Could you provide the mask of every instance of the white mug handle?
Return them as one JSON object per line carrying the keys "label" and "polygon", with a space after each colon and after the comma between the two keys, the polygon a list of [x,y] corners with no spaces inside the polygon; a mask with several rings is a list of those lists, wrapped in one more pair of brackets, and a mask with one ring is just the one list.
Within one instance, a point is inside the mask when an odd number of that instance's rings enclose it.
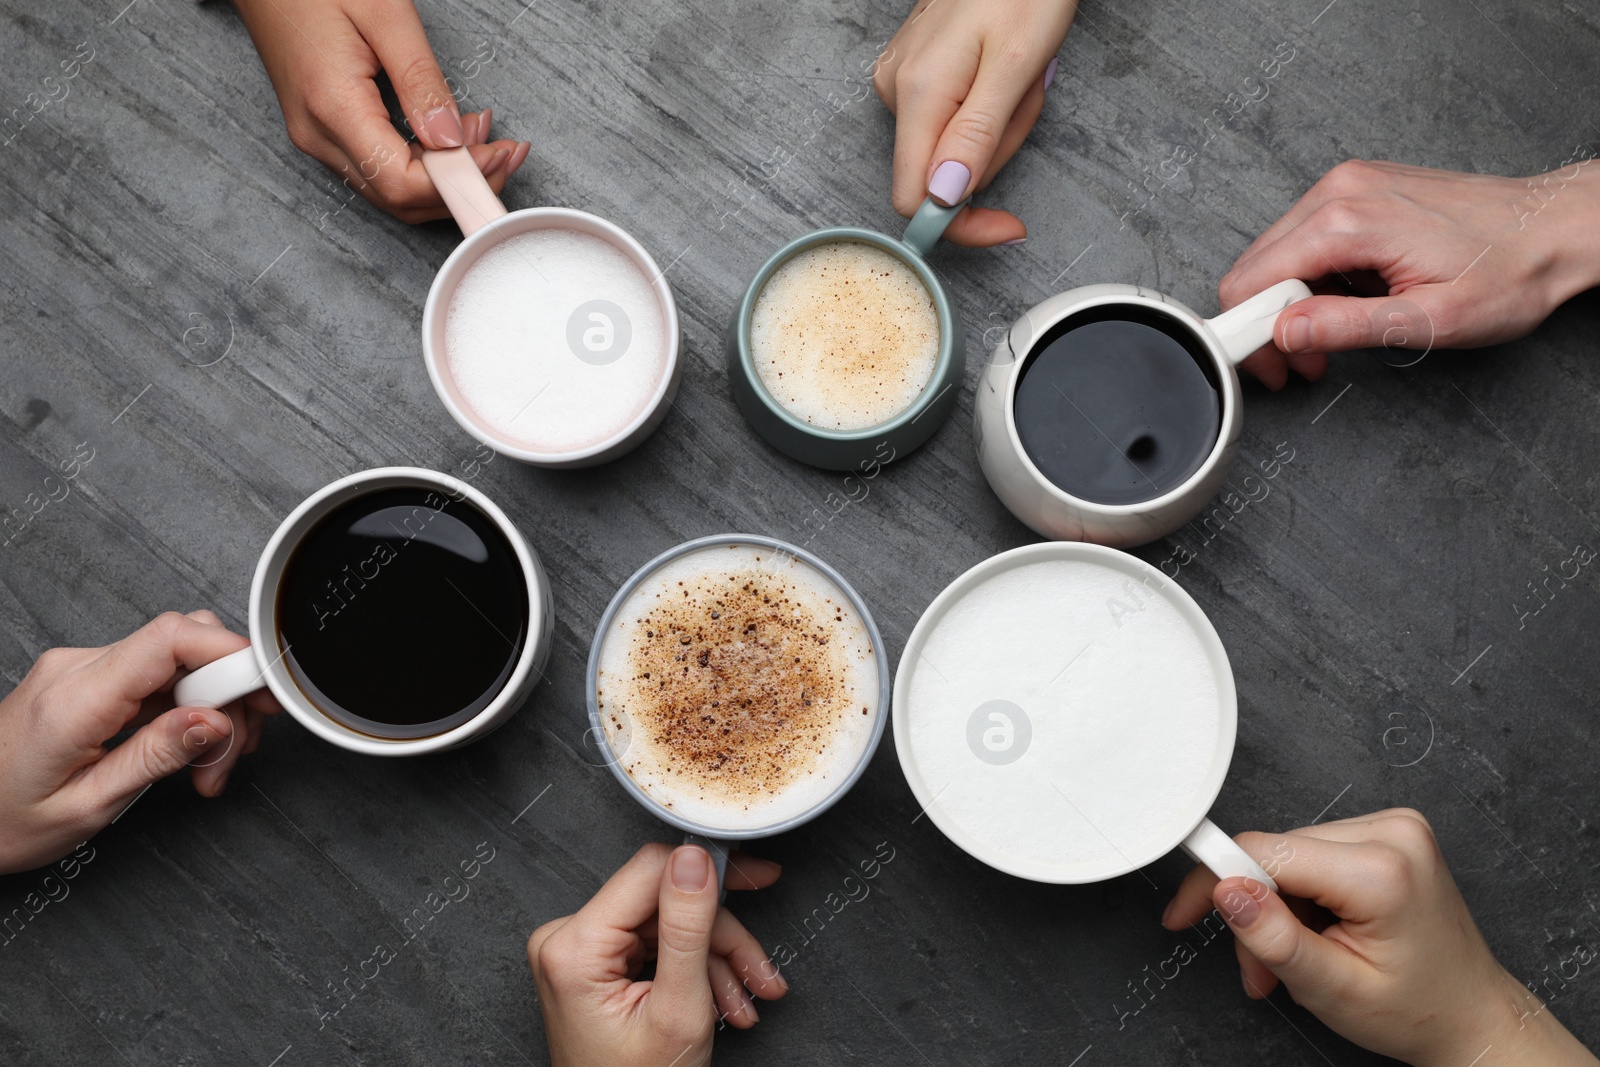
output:
{"label": "white mug handle", "polygon": [[1210,869],[1221,879],[1240,877],[1253,879],[1275,891],[1278,885],[1252,857],[1209,819],[1205,818],[1179,846],[1193,859]]}
{"label": "white mug handle", "polygon": [[172,695],[177,707],[220,708],[265,686],[264,673],[256,657],[254,647],[247,647],[196,669],[178,682]]}
{"label": "white mug handle", "polygon": [[423,151],[422,158],[424,167],[465,237],[470,235],[490,222],[508,213],[503,204],[495,194],[473,160],[466,147],[452,149]]}
{"label": "white mug handle", "polygon": [[1259,293],[1226,312],[1204,322],[1220,341],[1231,363],[1237,364],[1258,349],[1272,341],[1276,321],[1280,313],[1292,303],[1314,295],[1304,281],[1290,279],[1278,283]]}

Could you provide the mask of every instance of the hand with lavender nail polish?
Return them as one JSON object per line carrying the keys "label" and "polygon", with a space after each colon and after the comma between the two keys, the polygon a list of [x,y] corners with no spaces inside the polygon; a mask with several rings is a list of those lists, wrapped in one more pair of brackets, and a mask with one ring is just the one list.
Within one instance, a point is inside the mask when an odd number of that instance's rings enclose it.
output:
{"label": "hand with lavender nail polish", "polygon": [[[237,760],[257,746],[264,718],[282,709],[264,689],[221,710],[173,707],[171,688],[189,670],[247,647],[247,639],[226,629],[211,611],[186,614],[166,613],[117,643],[101,648],[57,648],[46,651],[19,685],[0,702],[0,874],[36,868],[62,857],[113,821],[153,782],[189,767],[196,790],[206,796],[218,796]],[[126,730],[133,732],[109,751],[105,744]]]}
{"label": "hand with lavender nail polish", "polygon": [[[920,0],[875,62],[873,85],[896,119],[892,202],[897,211],[909,218],[928,195],[948,206],[987,186],[1022,145],[1038,118],[1057,69],[1057,54],[1076,11],[1076,0]],[[945,239],[968,247],[1022,243],[1027,229],[1016,216],[1001,210],[969,207],[944,232]]]}
{"label": "hand with lavender nail polish", "polygon": [[[1554,1017],[1543,999],[1550,990],[1523,985],[1498,963],[1473,920],[1426,818],[1411,809],[1391,809],[1371,815],[1313,825],[1282,834],[1244,833],[1234,839],[1276,880],[1283,897],[1253,879],[1231,878],[1221,881],[1205,867],[1197,867],[1184,879],[1161,921],[1169,931],[1220,920],[1233,931],[1246,996],[1262,1000],[1281,982],[1295,1001],[1336,1032],[1367,1049],[1422,1067],[1593,1067],[1598,1061]],[[1595,959],[1594,949],[1576,955],[1585,965]]]}
{"label": "hand with lavender nail polish", "polygon": [[[756,940],[725,908],[719,907],[717,878],[710,855],[700,846],[651,844],[638,851],[578,913],[546,923],[531,935],[527,948],[554,1067],[708,1067],[715,1031],[724,1024],[747,1030],[759,1021],[753,997],[774,1001],[787,993],[787,983]],[[735,852],[729,857],[726,882],[730,891],[769,887],[780,875],[779,865]],[[646,964],[655,962],[651,979],[638,980]]]}
{"label": "hand with lavender nail polish", "polygon": [[[507,140],[489,141],[490,110],[462,115],[435,57],[412,0],[234,0],[278,95],[291,143],[335,172],[347,187],[396,217],[411,224],[450,216],[421,162],[422,150],[465,146],[497,195],[528,154],[530,143]],[[416,137],[409,143],[391,120],[376,79],[388,75],[406,123]]]}

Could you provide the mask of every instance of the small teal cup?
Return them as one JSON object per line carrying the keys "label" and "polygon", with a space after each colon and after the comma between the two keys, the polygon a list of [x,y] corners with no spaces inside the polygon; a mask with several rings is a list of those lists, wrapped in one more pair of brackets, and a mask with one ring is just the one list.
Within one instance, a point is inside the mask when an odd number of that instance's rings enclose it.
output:
{"label": "small teal cup", "polygon": [[[925,258],[967,201],[948,208],[928,199],[922,204],[899,239],[865,228],[837,227],[816,231],[791,241],[769,258],[752,279],[737,309],[727,340],[728,373],[737,405],[752,429],[778,450],[799,461],[825,469],[876,472],[877,467],[922,445],[946,420],[954,409],[965,366],[965,339],[961,321]],[[841,431],[810,425],[784,408],[762,382],[751,351],[750,324],[758,296],[775,271],[796,254],[818,246],[844,242],[856,242],[874,246],[898,258],[916,273],[937,307],[940,332],[939,352],[934,371],[922,393],[907,407],[885,423],[859,430]]]}

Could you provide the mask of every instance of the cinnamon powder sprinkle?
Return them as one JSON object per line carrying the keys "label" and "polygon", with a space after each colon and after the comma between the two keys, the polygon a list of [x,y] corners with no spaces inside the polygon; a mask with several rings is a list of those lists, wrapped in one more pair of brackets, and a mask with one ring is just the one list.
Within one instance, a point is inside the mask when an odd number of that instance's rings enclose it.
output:
{"label": "cinnamon powder sprinkle", "polygon": [[766,572],[712,572],[692,581],[681,597],[664,597],[634,625],[627,660],[636,696],[628,702],[634,730],[643,730],[664,758],[665,768],[682,786],[749,802],[776,793],[811,771],[847,714],[855,713],[845,654],[835,638],[846,613],[830,605],[825,616],[816,615],[791,583]]}

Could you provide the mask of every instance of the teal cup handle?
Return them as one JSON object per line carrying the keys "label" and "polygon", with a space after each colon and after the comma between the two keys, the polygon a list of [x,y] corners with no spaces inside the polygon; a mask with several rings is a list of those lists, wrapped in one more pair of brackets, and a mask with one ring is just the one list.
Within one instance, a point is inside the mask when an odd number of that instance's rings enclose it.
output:
{"label": "teal cup handle", "polygon": [[[941,427],[954,409],[965,368],[965,336],[959,316],[925,258],[967,201],[948,208],[929,199],[924,201],[899,239],[864,228],[838,227],[816,231],[788,243],[765,262],[749,284],[734,314],[726,345],[728,373],[736,404],[752,428],[767,442],[790,457],[813,466],[874,477],[883,465],[919,447]],[[769,278],[789,258],[808,249],[835,242],[857,242],[872,245],[898,258],[916,273],[931,296],[940,318],[940,348],[934,371],[922,393],[911,405],[883,424],[861,430],[837,431],[809,424],[783,408],[762,382],[750,348],[750,322],[759,294]]]}
{"label": "teal cup handle", "polygon": [[911,247],[921,256],[927,256],[953,220],[966,207],[970,200],[964,200],[953,206],[946,207],[927,197],[908,223],[902,238],[903,243]]}

